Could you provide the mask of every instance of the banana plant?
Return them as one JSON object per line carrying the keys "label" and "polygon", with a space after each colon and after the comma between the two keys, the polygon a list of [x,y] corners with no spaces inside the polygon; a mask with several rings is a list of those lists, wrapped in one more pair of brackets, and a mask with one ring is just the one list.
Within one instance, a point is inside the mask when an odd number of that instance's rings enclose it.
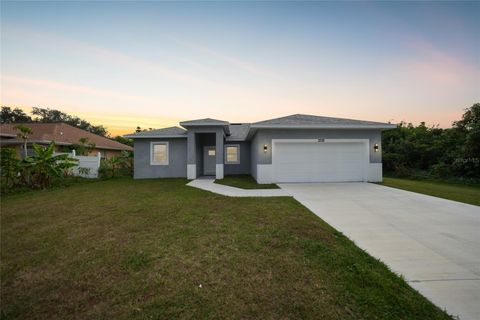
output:
{"label": "banana plant", "polygon": [[22,164],[25,168],[31,172],[32,183],[42,188],[47,188],[51,186],[51,181],[53,177],[59,177],[66,174],[68,171],[78,163],[78,159],[72,158],[67,154],[54,155],[55,147],[54,141],[46,147],[34,144],[33,146],[34,152],[34,156],[25,158]]}

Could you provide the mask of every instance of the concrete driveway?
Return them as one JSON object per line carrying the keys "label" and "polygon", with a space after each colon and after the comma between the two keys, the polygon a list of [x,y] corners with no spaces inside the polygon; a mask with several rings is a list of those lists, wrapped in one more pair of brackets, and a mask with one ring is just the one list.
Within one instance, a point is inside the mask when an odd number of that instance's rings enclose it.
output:
{"label": "concrete driveway", "polygon": [[394,271],[404,276],[411,286],[416,289],[438,306],[453,315],[465,320],[470,319],[480,320],[480,207],[368,183],[331,183],[317,184],[280,184],[279,186],[329,224],[346,235],[360,247],[385,263]]}

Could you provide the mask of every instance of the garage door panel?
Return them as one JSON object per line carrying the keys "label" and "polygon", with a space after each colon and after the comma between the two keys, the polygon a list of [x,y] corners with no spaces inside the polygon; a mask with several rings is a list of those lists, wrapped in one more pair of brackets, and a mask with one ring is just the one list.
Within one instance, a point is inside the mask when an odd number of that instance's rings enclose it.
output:
{"label": "garage door panel", "polygon": [[363,143],[349,143],[341,142],[337,143],[287,142],[285,143],[276,143],[272,161],[274,173],[277,182],[330,182],[353,181],[363,181],[365,164],[367,160],[365,146]]}

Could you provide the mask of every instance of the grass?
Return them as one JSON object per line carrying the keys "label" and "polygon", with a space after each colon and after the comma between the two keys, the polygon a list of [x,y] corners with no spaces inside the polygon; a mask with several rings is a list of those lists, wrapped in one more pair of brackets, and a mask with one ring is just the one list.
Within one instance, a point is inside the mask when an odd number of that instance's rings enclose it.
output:
{"label": "grass", "polygon": [[[66,177],[58,178],[56,177],[52,179],[52,185],[51,189],[68,188],[75,184],[78,184],[93,183],[99,180],[95,180],[81,177]],[[40,189],[36,188],[33,188],[25,186],[18,186],[12,187],[11,185],[7,185],[4,177],[0,177],[0,192],[2,196],[9,196],[15,194],[34,192],[36,192]]]}
{"label": "grass", "polygon": [[392,178],[384,177],[382,184],[383,185],[429,195],[451,200],[457,201],[480,206],[480,186],[443,182],[433,181],[415,180],[399,178]]}
{"label": "grass", "polygon": [[225,176],[224,179],[216,180],[215,179],[215,183],[234,187],[244,189],[278,189],[279,187],[275,184],[258,184],[252,176],[248,175],[231,175],[229,176]]}
{"label": "grass", "polygon": [[364,252],[292,198],[229,198],[186,186],[184,179],[145,180],[113,179],[94,183],[73,185],[68,188],[14,195],[2,198],[1,223],[1,318],[9,319],[300,319],[451,319],[446,314],[415,291],[378,261]]}

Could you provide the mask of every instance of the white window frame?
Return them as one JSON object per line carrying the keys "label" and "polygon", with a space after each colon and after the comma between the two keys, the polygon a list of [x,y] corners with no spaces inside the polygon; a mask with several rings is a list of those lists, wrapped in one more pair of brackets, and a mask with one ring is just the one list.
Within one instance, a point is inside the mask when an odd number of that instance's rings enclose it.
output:
{"label": "white window frame", "polygon": [[[224,151],[225,155],[225,164],[240,164],[240,145],[238,144],[227,144],[229,145],[225,145]],[[227,148],[230,147],[236,147],[237,149],[237,161],[228,161],[227,154]]]}
{"label": "white window frame", "polygon": [[[152,141],[150,144],[150,165],[169,165],[169,142],[165,141]],[[160,161],[154,161],[154,146],[156,145],[165,145],[166,147],[166,161],[158,162]]]}

